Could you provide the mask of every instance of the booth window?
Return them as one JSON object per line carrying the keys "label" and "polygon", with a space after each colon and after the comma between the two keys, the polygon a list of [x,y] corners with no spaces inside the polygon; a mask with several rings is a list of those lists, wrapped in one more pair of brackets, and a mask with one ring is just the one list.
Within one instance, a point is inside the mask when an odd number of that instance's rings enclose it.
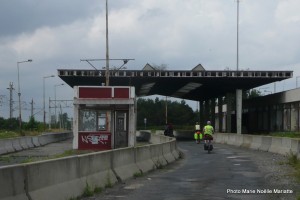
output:
{"label": "booth window", "polygon": [[111,114],[110,111],[102,110],[101,111],[84,109],[83,110],[79,110],[79,131],[109,131],[110,129],[110,118]]}

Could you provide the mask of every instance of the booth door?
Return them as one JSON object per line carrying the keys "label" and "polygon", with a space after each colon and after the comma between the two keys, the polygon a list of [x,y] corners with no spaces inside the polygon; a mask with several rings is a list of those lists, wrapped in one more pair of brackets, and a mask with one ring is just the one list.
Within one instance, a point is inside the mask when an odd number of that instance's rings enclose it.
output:
{"label": "booth door", "polygon": [[128,112],[122,111],[116,111],[115,116],[115,133],[114,144],[115,148],[127,147],[128,145]]}

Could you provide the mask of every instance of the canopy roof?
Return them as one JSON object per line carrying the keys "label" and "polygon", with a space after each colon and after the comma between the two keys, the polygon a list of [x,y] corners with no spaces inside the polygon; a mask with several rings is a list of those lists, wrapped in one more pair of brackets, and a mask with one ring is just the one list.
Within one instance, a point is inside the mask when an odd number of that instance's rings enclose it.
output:
{"label": "canopy roof", "polygon": [[[224,96],[229,92],[235,92],[236,89],[248,90],[256,87],[290,78],[293,76],[293,71],[238,71],[224,70],[218,71],[214,70],[210,71],[206,71],[201,65],[196,66],[193,70],[156,70],[148,64],[141,70],[126,70],[110,71],[109,82],[109,86],[134,86],[137,96],[161,95],[197,101]],[[106,81],[105,70],[91,70],[69,69],[58,69],[58,76],[71,87],[78,86],[95,86],[104,85]]]}

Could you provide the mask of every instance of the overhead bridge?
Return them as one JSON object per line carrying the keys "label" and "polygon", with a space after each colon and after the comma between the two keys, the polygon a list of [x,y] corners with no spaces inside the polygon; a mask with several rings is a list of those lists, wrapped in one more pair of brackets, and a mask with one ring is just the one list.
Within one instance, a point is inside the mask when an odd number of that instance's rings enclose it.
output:
{"label": "overhead bridge", "polygon": [[[156,70],[121,70],[117,71],[111,70],[109,77],[110,86],[134,86],[136,89],[136,95],[139,96],[160,95],[169,96],[198,101],[224,96],[228,93],[235,92],[236,89],[246,90],[293,77],[293,71],[232,71],[226,70],[218,71],[214,70],[210,71],[205,70],[201,71],[183,70],[166,70],[162,71]],[[69,69],[58,69],[58,76],[72,87],[79,85],[93,85],[95,86],[104,84],[106,79],[105,74],[105,70],[91,70]]]}

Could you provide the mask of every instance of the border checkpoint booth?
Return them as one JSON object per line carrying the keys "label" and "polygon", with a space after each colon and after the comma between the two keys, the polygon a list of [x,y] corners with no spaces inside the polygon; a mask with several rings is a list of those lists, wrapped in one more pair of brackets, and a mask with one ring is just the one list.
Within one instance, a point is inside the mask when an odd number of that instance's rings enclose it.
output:
{"label": "border checkpoint booth", "polygon": [[74,107],[73,130],[74,134],[73,143],[73,149],[86,150],[106,150],[131,146],[135,146],[136,105],[135,96],[135,87],[119,86],[74,86]]}

